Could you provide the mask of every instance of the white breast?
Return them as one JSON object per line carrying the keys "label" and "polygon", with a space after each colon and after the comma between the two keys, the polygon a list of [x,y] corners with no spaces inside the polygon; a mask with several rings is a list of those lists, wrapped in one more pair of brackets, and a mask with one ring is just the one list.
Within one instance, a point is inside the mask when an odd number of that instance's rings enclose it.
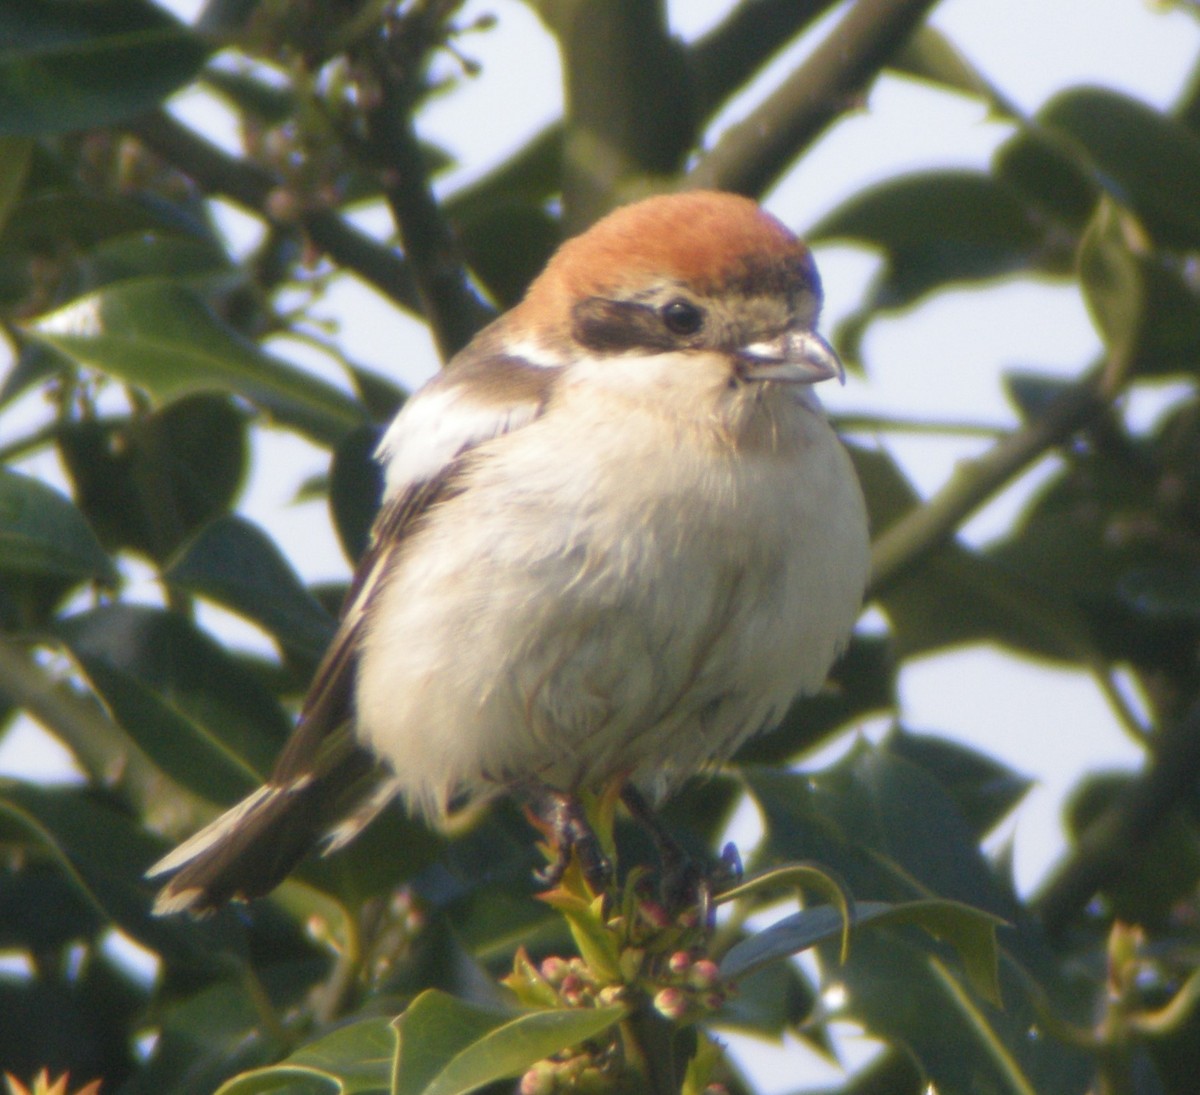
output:
{"label": "white breast", "polygon": [[597,379],[583,368],[544,417],[483,445],[464,492],[443,503],[406,546],[376,599],[361,657],[357,701],[359,735],[392,765],[409,805],[436,816],[457,796],[482,796],[511,786],[598,787],[619,774],[663,790],[779,719],[795,695],[818,688],[856,618],[867,572],[867,534],[861,494],[847,455],[822,417],[790,388],[757,389],[761,403],[731,405],[724,372],[701,384],[661,355],[625,381],[608,365]]}

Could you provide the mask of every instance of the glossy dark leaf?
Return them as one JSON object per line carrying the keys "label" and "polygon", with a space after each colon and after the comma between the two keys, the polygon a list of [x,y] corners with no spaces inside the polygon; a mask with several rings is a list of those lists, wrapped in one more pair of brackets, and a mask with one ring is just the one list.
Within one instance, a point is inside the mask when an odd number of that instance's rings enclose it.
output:
{"label": "glossy dark leaf", "polygon": [[327,383],[271,355],[223,323],[198,295],[174,283],[157,281],[122,282],[76,300],[29,325],[30,335],[43,339],[84,366],[94,368],[143,388],[163,404],[197,392],[227,391],[242,396],[279,421],[325,444],[335,443],[364,420],[364,411],[355,401]]}
{"label": "glossy dark leaf", "polygon": [[74,482],[76,499],[109,549],[132,548],[162,563],[201,526],[229,509],[240,490],[246,470],[248,454],[246,416],[225,396],[198,394],[181,399],[143,417],[110,423],[88,419],[63,425],[56,438],[59,451]]}
{"label": "glossy dark leaf", "polygon": [[114,0],[101,4],[78,0],[59,0],[50,4],[32,0],[8,0],[0,9],[0,129],[0,135],[42,135],[111,124],[150,109],[197,72],[208,52],[208,46],[160,7],[143,0]]}
{"label": "glossy dark leaf", "polygon": [[918,764],[933,776],[952,797],[977,839],[982,839],[1019,803],[1033,785],[1033,780],[1022,776],[993,758],[952,740],[895,729],[887,738],[886,746],[890,752]]}
{"label": "glossy dark leaf", "polygon": [[156,918],[150,914],[150,888],[141,874],[162,852],[162,845],[134,822],[85,791],[72,788],[45,788],[4,779],[0,784],[0,814],[23,833],[31,851],[47,856],[62,871],[81,897],[144,946],[165,955],[181,965],[200,969],[212,963],[215,943],[228,947],[231,941],[216,922],[202,929],[179,919]]}
{"label": "glossy dark leaf", "polygon": [[[998,953],[995,936],[996,928],[1004,923],[998,918],[960,903],[935,900],[924,900],[897,904],[882,902],[857,902],[853,907],[853,932],[850,947],[851,951],[863,932],[884,926],[911,925],[919,927],[936,939],[949,943],[957,952],[971,985],[984,999],[999,1004],[999,987],[997,981]],[[841,911],[831,905],[817,905],[785,917],[733,947],[720,962],[722,976],[735,980],[765,965],[840,938],[843,928]]]}
{"label": "glossy dark leaf", "polygon": [[808,776],[763,769],[748,769],[744,775],[766,818],[768,844],[776,858],[786,860],[806,858],[842,877],[857,900],[904,901],[935,894],[1008,918],[1014,910],[977,846],[976,838],[951,797],[928,771],[884,747],[874,748],[862,742],[832,768]]}
{"label": "glossy dark leaf", "polygon": [[[1116,917],[1127,923],[1151,927],[1166,924],[1180,903],[1191,893],[1200,877],[1200,836],[1194,819],[1183,806],[1171,810],[1158,824],[1152,840],[1140,842],[1123,860],[1121,867],[1101,889]],[[1066,826],[1074,847],[1087,840],[1089,828],[1102,823],[1107,811],[1121,806],[1133,783],[1133,775],[1114,772],[1092,772],[1073,789],[1065,810]]]}
{"label": "glossy dark leaf", "polygon": [[1082,1095],[1091,1072],[1081,1060],[1055,1045],[1052,1058],[1061,1066],[1054,1086],[1039,1086],[1036,1081],[1040,1066],[1037,1056],[1046,1056],[1044,1040],[1028,1038],[1029,1018],[1026,1008],[1016,1008],[1007,998],[1004,1012],[975,999],[925,940],[901,929],[858,932],[847,964],[831,967],[829,977],[846,990],[847,1002],[838,1014],[862,1022],[868,1031],[908,1050],[939,1095],[976,1095],[984,1091],[998,1095],[1037,1095],[1044,1091],[1062,1095]]}
{"label": "glossy dark leaf", "polygon": [[56,576],[79,580],[115,581],[116,571],[88,522],[68,499],[32,477],[0,468],[0,570]]}
{"label": "glossy dark leaf", "polygon": [[[820,1033],[819,1025],[807,1030],[801,1026],[812,1014],[818,1002],[817,992],[795,964],[776,961],[739,977],[736,992],[728,996],[713,1023],[723,1029],[734,1029],[770,1038],[780,1038],[786,1030],[809,1036],[810,1044]],[[832,1052],[826,1040],[818,1039],[815,1048],[827,1054]]]}
{"label": "glossy dark leaf", "polygon": [[100,677],[115,684],[137,682],[141,694],[151,694],[181,717],[173,722],[175,730],[189,735],[187,741],[161,735],[167,724],[133,719],[126,728],[152,757],[157,755],[167,770],[178,767],[182,750],[209,756],[211,765],[241,769],[243,780],[261,779],[270,768],[278,748],[290,730],[290,720],[260,682],[209,637],[180,615],[144,606],[111,604],[63,620],[60,632],[77,659]]}
{"label": "glossy dark leaf", "polygon": [[49,863],[38,861],[20,863],[10,863],[0,870],[0,949],[11,952],[50,953],[73,942],[90,938],[107,923],[96,908],[64,874]]}
{"label": "glossy dark leaf", "polygon": [[275,544],[261,529],[238,515],[226,515],[206,525],[174,558],[164,575],[173,585],[221,604],[240,615],[259,624],[284,647],[297,652],[314,661],[320,658],[332,637],[336,624],[317,600],[308,591]]}

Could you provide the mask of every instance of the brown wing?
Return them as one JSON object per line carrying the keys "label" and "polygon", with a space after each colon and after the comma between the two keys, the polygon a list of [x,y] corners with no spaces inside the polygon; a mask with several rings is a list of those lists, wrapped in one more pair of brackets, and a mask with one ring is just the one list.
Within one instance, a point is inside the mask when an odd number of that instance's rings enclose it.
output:
{"label": "brown wing", "polygon": [[[376,519],[370,546],[356,569],[337,632],[316,671],[299,720],[267,783],[153,866],[146,876],[167,878],[154,907],[159,914],[186,910],[202,916],[231,899],[245,900],[266,894],[285,878],[304,855],[341,822],[332,838],[332,847],[347,843],[386,803],[389,795],[378,793],[387,776],[373,756],[356,742],[352,724],[355,664],[370,601],[404,541],[447,498],[463,490],[463,470],[472,449],[485,440],[525,424],[542,413],[554,371],[512,362],[522,373],[522,383],[514,386],[521,399],[504,404],[491,391],[473,405],[472,427],[433,475],[396,488]],[[442,375],[416,397],[433,388],[444,399],[469,382],[460,399],[472,399],[471,367]],[[541,384],[532,385],[525,373],[540,374]],[[492,366],[503,372],[506,361],[499,360]]]}

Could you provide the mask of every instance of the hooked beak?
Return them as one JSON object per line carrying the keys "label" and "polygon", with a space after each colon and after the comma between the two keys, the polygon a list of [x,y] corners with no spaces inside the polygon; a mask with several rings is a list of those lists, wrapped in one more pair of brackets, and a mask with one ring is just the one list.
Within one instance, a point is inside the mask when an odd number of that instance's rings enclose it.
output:
{"label": "hooked beak", "polygon": [[835,378],[845,384],[845,369],[837,354],[825,339],[812,330],[788,331],[777,338],[745,345],[738,353],[739,374],[747,381],[774,381],[809,385]]}

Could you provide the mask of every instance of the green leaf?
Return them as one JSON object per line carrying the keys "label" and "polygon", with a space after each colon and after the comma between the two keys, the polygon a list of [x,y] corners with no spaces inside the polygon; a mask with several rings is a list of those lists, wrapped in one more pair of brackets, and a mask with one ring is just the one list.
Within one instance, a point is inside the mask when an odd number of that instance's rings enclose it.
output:
{"label": "green leaf", "polygon": [[1200,576],[1195,567],[1181,560],[1132,570],[1121,576],[1117,586],[1118,596],[1140,615],[1166,621],[1200,621]]}
{"label": "green leaf", "polygon": [[1054,97],[1037,116],[1037,122],[1046,129],[1067,135],[1091,171],[1092,176],[1118,203],[1131,207],[1159,241],[1182,250],[1200,248],[1200,137],[1174,119],[1147,104],[1109,89],[1075,88]]}
{"label": "green leaf", "polygon": [[94,292],[32,322],[27,330],[32,337],[42,339],[84,366],[94,368],[145,389],[163,403],[197,392],[227,391],[245,397],[278,420],[324,444],[333,444],[366,419],[362,406],[332,386],[267,353],[223,323],[196,293],[168,281],[131,281]]}
{"label": "green leaf", "polygon": [[391,1021],[385,1018],[373,1018],[347,1025],[302,1048],[279,1064],[245,1073],[222,1085],[215,1095],[259,1095],[283,1090],[291,1095],[306,1093],[346,1095],[383,1095],[392,1091],[391,1079],[397,1048],[397,1037]]}
{"label": "green leaf", "polygon": [[210,523],[184,547],[163,575],[173,585],[215,601],[260,625],[286,648],[297,651],[314,660],[320,659],[336,628],[335,622],[302,583],[273,541],[259,528],[241,516],[227,515]]}
{"label": "green leaf", "polygon": [[80,260],[81,286],[88,291],[119,282],[145,278],[167,280],[203,291],[227,291],[245,282],[245,273],[232,264],[223,250],[213,240],[139,232],[103,240]]}
{"label": "green leaf", "polygon": [[1182,371],[1194,375],[1200,370],[1200,294],[1189,281],[1186,269],[1164,255],[1155,254],[1140,223],[1128,212],[1106,198],[1101,202],[1083,238],[1079,256],[1079,274],[1087,307],[1104,341],[1113,367],[1158,376]]}
{"label": "green leaf", "polygon": [[[877,597],[892,623],[894,638],[893,655],[899,659],[971,641],[994,641],[1043,658],[1078,660],[1090,649],[1090,635],[1077,608],[1053,587],[1033,587],[1022,574],[1002,567],[990,556],[953,542],[939,549],[918,567],[883,589]],[[868,504],[872,528],[877,537],[921,502],[890,455],[881,450],[853,449],[852,455]]]}
{"label": "green leaf", "polygon": [[1062,231],[1047,234],[1046,245],[1063,265],[1059,272],[1069,272],[1075,244],[1094,211],[1097,199],[1102,192],[1100,184],[1079,157],[1077,149],[1062,132],[1032,126],[1023,126],[996,150],[993,160],[993,171],[1042,217]]}
{"label": "green leaf", "polygon": [[23,189],[28,172],[34,142],[27,138],[0,137],[0,234],[2,234],[12,211]]}
{"label": "green leaf", "polygon": [[[1038,1095],[1017,1045],[1031,1042],[1025,1029],[1016,1029],[1011,1016],[993,1010],[975,1000],[933,952],[903,932],[880,928],[857,933],[846,965],[829,967],[829,977],[845,987],[847,1003],[838,1016],[861,1021],[872,1034],[907,1048],[939,1095]],[[1082,1091],[1071,1085],[1044,1089],[1059,1095]],[[1038,1052],[1039,1046],[1021,1047],[1026,1053]]]}
{"label": "green leaf", "polygon": [[1005,118],[1016,117],[1016,109],[1006,98],[962,53],[947,37],[930,24],[922,24],[909,34],[888,61],[889,68],[940,87],[980,98],[986,103],[993,114]]}
{"label": "green leaf", "polygon": [[378,512],[383,490],[383,467],[373,458],[379,442],[379,431],[373,426],[363,426],[346,436],[335,450],[329,480],[329,501],[342,550],[351,561],[359,560],[367,547],[372,525]]}
{"label": "green leaf", "polygon": [[958,901],[1007,918],[1013,914],[1012,902],[994,877],[958,807],[937,780],[919,766],[886,748],[859,743],[845,758],[822,772],[800,775],[769,769],[746,769],[743,773],[765,816],[768,842],[773,854],[787,860],[803,855],[843,878],[850,891],[865,898],[903,902],[932,895]]}
{"label": "green leaf", "polygon": [[291,728],[290,720],[261,683],[191,622],[176,614],[143,606],[112,604],[65,619],[60,626],[61,636],[111,708],[125,731],[163,770],[217,802],[228,802],[264,777]]}
{"label": "green leaf", "polygon": [[537,1011],[517,1013],[484,1009],[433,990],[421,994],[395,1022],[400,1038],[394,1095],[463,1095],[486,1084],[519,1076],[540,1059],[599,1035],[626,1016],[628,1009],[622,1006]]}
{"label": "green leaf", "polygon": [[861,325],[876,312],[904,307],[935,289],[951,283],[983,280],[1029,268],[1040,269],[1046,256],[1043,231],[1014,190],[986,173],[963,171],[913,173],[868,188],[856,194],[817,223],[808,233],[809,240],[855,240],[881,250],[886,262],[854,324]]}
{"label": "green leaf", "polygon": [[157,5],[139,0],[108,0],[103,4],[78,0],[9,0],[0,9],[0,136],[38,136],[112,124],[149,110],[200,70],[210,47]]}
{"label": "green leaf", "polygon": [[88,419],[62,424],[56,436],[57,449],[72,479],[77,502],[109,550],[129,548],[162,563],[196,530],[230,508],[241,487],[248,462],[247,417],[228,396],[197,394],[179,400],[148,414],[111,423]]}
{"label": "green leaf", "polygon": [[182,786],[211,802],[222,804],[247,794],[261,782],[257,774],[202,725],[184,714],[136,676],[114,669],[101,658],[82,656],[77,660],[93,689],[102,697],[114,720],[121,728],[163,772]]}
{"label": "green leaf", "polygon": [[1020,801],[1033,785],[1033,781],[1016,773],[993,758],[954,741],[939,737],[912,733],[897,727],[887,736],[886,745],[889,752],[919,765],[933,776],[951,796],[978,839],[983,839]]}
{"label": "green leaf", "polygon": [[85,518],[66,497],[32,477],[0,468],[0,569],[29,573],[61,576],[78,580],[91,579],[109,583],[116,581],[115,568]]}
{"label": "green leaf", "polygon": [[1108,199],[1102,201],[1082,241],[1079,255],[1080,279],[1089,312],[1112,356],[1123,363],[1131,360],[1141,336],[1145,313],[1146,293],[1144,263],[1134,249],[1145,250],[1146,244],[1141,228],[1131,216]]}
{"label": "green leaf", "polygon": [[895,691],[897,664],[892,636],[867,636],[855,634],[831,671],[828,685],[816,694],[799,698],[792,704],[780,725],[771,731],[751,738],[736,754],[736,763],[772,764],[785,762],[816,746],[842,727],[860,721],[873,713],[892,709],[896,703]]}
{"label": "green leaf", "polygon": [[202,926],[173,918],[156,918],[150,913],[150,890],[141,873],[163,853],[161,845],[131,820],[86,791],[73,788],[46,788],[11,780],[0,780],[0,817],[14,824],[30,840],[30,848],[47,854],[86,901],[137,941],[182,965],[211,971],[215,951],[230,947],[229,925],[216,920]]}
{"label": "green leaf", "polygon": [[[897,904],[878,902],[858,902],[853,905],[853,936],[850,946],[852,951],[859,933],[870,924],[877,926],[911,924],[921,928],[936,939],[949,943],[958,953],[971,984],[984,999],[999,1006],[997,927],[1005,923],[1000,918],[958,902],[939,900],[924,900]],[[819,944],[839,939],[843,929],[843,911],[832,905],[819,905],[788,916],[733,946],[720,963],[721,976],[735,980],[767,964],[795,954]]]}
{"label": "green leaf", "polygon": [[[841,881],[822,868],[806,863],[789,863],[750,877],[717,895],[717,901],[722,904],[760,891],[788,887],[800,893],[814,890],[830,897],[833,903],[826,907],[837,914],[843,952],[848,945],[850,928],[853,920],[853,899]],[[812,922],[822,921],[815,929],[820,940],[825,937],[824,915],[815,910],[806,910],[799,915],[803,918],[813,913]],[[803,947],[814,945],[819,939],[815,937]]]}

